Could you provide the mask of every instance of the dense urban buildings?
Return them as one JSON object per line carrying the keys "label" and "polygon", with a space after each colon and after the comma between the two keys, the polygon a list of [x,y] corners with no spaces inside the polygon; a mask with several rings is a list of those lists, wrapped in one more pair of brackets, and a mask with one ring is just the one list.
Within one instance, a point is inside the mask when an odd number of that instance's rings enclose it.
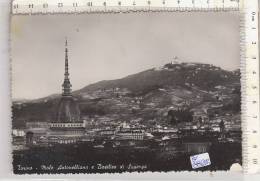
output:
{"label": "dense urban buildings", "polygon": [[[97,83],[79,91],[72,92],[72,86],[69,76],[68,44],[66,39],[65,48],[65,67],[64,80],[62,86],[62,94],[57,97],[48,97],[32,102],[13,102],[14,112],[13,139],[14,155],[22,159],[25,155],[38,150],[39,154],[45,154],[43,150],[56,150],[55,153],[60,153],[63,149],[76,154],[70,157],[64,152],[64,159],[77,158],[82,150],[81,161],[87,161],[93,159],[84,154],[88,152],[97,160],[105,155],[107,159],[112,158],[111,163],[127,154],[132,159],[139,163],[144,155],[148,156],[148,160],[156,159],[156,163],[167,163],[171,159],[175,160],[185,155],[189,155],[208,152],[221,152],[226,147],[236,148],[230,162],[236,161],[241,162],[241,158],[236,156],[241,151],[239,146],[241,142],[240,97],[239,71],[228,72],[212,65],[191,63],[178,63],[175,57],[173,62],[157,68],[137,74],[129,78],[116,80],[110,84]],[[143,78],[156,76],[162,80],[161,86],[152,79],[147,79],[139,86],[133,87],[132,82],[136,83]],[[222,79],[218,81],[199,80],[206,74]],[[168,80],[169,76],[174,80]],[[178,74],[183,74],[184,78]],[[227,83],[221,85],[223,81]]]}

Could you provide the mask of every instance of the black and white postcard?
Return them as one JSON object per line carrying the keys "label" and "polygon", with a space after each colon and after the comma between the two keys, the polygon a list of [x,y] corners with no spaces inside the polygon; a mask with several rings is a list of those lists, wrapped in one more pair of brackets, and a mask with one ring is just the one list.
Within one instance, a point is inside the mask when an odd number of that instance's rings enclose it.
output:
{"label": "black and white postcard", "polygon": [[241,120],[240,30],[240,14],[236,11],[214,11],[164,12],[103,13],[34,15],[12,15],[11,20],[11,31],[10,38],[12,73],[12,144],[13,170],[14,174],[105,173],[137,172],[208,171],[229,170],[234,164],[242,165]]}

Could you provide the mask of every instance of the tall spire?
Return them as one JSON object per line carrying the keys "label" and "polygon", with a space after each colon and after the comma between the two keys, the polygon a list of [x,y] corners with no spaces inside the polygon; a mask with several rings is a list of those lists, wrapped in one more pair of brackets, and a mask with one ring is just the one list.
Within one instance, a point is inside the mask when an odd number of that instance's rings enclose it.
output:
{"label": "tall spire", "polygon": [[69,79],[69,69],[68,65],[69,67],[68,62],[68,46],[67,39],[66,37],[65,46],[65,66],[64,81],[62,85],[63,89],[62,96],[69,96],[73,95],[71,93],[71,88],[72,86]]}

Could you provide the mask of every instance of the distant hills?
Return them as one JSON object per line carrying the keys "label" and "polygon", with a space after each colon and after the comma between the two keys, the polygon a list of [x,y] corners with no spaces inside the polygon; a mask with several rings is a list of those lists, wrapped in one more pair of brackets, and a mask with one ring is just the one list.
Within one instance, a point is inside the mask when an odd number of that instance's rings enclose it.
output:
{"label": "distant hills", "polygon": [[135,93],[140,93],[150,89],[163,87],[168,86],[181,86],[185,88],[188,84],[196,86],[204,90],[214,90],[214,87],[218,85],[226,85],[230,83],[239,82],[240,78],[239,70],[231,71],[227,71],[215,66],[207,64],[189,63],[170,63],[161,67],[148,70],[122,78],[122,79],[102,81],[87,86],[75,92],[75,94],[91,91],[95,91],[99,89],[107,89],[117,87],[122,88],[126,88]]}
{"label": "distant hills", "polygon": [[[239,70],[227,71],[213,65],[196,63],[168,63],[163,66],[143,71],[120,79],[112,80],[105,80],[92,84],[86,86],[79,90],[74,91],[73,94],[80,104],[81,112],[82,116],[97,115],[102,116],[106,116],[112,119],[122,119],[126,120],[135,119],[147,119],[163,117],[167,112],[167,110],[185,105],[190,107],[190,109],[202,106],[205,102],[209,102],[217,104],[233,103],[235,100],[240,102],[240,74]],[[47,97],[35,100],[27,101],[13,101],[13,119],[15,128],[23,126],[26,121],[49,121],[55,119],[55,107],[61,95],[52,95]]]}

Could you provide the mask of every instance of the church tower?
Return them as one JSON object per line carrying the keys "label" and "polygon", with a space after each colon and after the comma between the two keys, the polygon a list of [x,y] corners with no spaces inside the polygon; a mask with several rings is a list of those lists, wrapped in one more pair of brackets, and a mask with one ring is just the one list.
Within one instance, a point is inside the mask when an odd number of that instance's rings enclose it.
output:
{"label": "church tower", "polygon": [[67,40],[66,38],[65,45],[65,66],[64,81],[62,85],[63,89],[62,96],[72,96],[71,92],[71,88],[72,86],[69,79],[69,72],[68,57],[68,45]]}
{"label": "church tower", "polygon": [[72,88],[71,90],[72,85],[70,82],[69,75],[68,48],[68,42],[66,38],[65,45],[65,67],[64,80],[62,86],[62,95],[59,103],[58,106],[56,114],[56,118],[55,122],[60,123],[77,123],[81,122],[80,119],[80,112],[79,107],[76,100],[75,99],[72,94]]}
{"label": "church tower", "polygon": [[58,103],[55,112],[56,110],[56,115],[54,120],[50,123],[50,129],[48,135],[53,139],[50,139],[50,142],[54,143],[63,144],[74,144],[78,141],[82,139],[85,133],[85,126],[83,122],[80,118],[80,111],[79,106],[76,99],[75,98],[72,93],[71,85],[69,77],[69,70],[68,47],[68,43],[66,38],[65,45],[65,68],[64,79],[62,85],[62,90],[61,97]]}

